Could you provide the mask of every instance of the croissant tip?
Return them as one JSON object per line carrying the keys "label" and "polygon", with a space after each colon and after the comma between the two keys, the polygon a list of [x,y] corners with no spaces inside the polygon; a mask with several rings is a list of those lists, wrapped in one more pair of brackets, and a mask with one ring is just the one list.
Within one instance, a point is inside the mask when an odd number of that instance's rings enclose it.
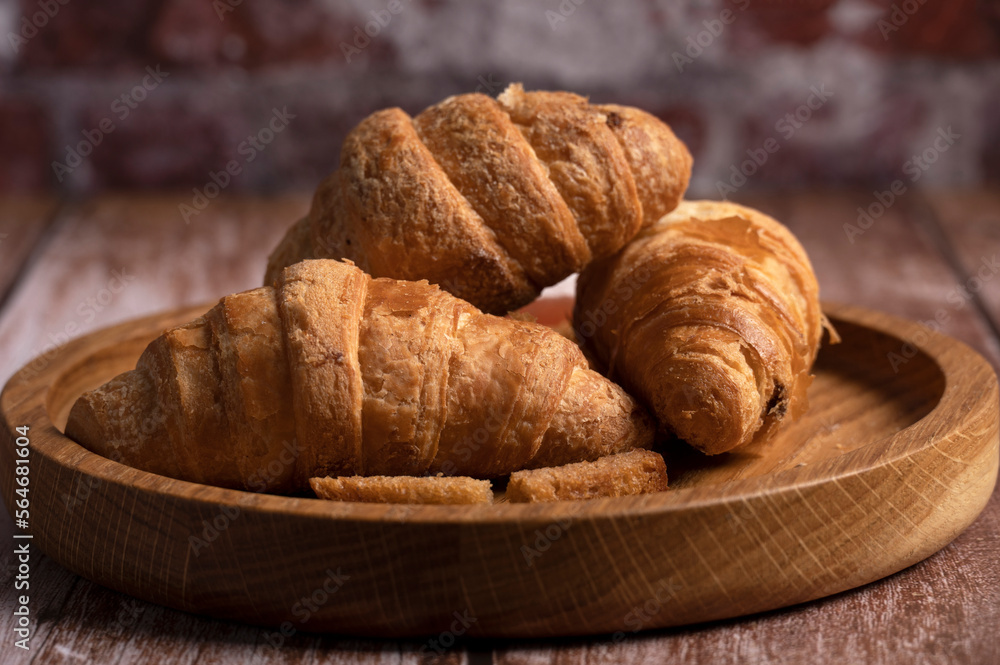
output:
{"label": "croissant tip", "polygon": [[523,85],[519,82],[512,82],[497,96],[497,101],[503,106],[508,109],[512,108],[518,105],[525,92]]}

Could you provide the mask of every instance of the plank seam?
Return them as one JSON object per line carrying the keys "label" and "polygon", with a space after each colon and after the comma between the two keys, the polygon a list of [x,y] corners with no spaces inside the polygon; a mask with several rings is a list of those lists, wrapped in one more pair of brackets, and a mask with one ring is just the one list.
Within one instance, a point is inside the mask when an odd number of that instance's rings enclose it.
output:
{"label": "plank seam", "polygon": [[[928,235],[929,239],[957,280],[961,285],[969,277],[967,269],[931,201],[922,190],[917,189],[916,194],[919,199],[919,205],[907,205],[907,215],[915,219],[919,227]],[[976,312],[985,324],[990,333],[999,344],[1000,342],[1000,324],[991,314],[979,291],[970,292],[971,301]]]}
{"label": "plank seam", "polygon": [[69,217],[65,212],[73,207],[73,202],[65,198],[60,198],[43,220],[43,229],[17,268],[12,279],[6,289],[0,295],[0,319],[4,314],[10,300],[24,282],[27,275],[33,271],[41,256],[58,234],[60,227],[64,226]]}

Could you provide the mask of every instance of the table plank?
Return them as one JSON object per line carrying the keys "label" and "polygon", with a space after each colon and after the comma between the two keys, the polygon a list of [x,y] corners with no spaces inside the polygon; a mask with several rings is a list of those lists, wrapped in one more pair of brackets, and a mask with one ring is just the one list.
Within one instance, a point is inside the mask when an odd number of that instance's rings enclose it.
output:
{"label": "table plank", "polygon": [[820,284],[822,298],[877,309],[917,321],[930,322],[939,314],[944,320],[941,331],[968,343],[1000,369],[1000,346],[989,325],[973,307],[955,303],[951,297],[965,277],[955,272],[925,224],[926,201],[917,195],[897,201],[861,235],[849,234],[845,224],[857,227],[858,207],[868,207],[874,200],[869,193],[849,193],[815,194],[759,199],[760,207],[785,222],[801,241],[812,261]]}
{"label": "table plank", "polygon": [[[380,640],[363,640],[298,633],[289,636],[243,624],[202,617],[150,604],[101,587],[81,578],[59,611],[58,619],[37,651],[38,662],[51,663],[85,662],[114,664],[163,662],[178,663],[237,663],[250,665],[275,662],[303,665],[310,663],[349,663],[363,665],[404,665],[422,663],[421,643],[414,642],[398,643]],[[462,652],[452,652],[434,662],[457,665],[462,659]]]}
{"label": "table plank", "polygon": [[1000,574],[997,570],[997,532],[1000,527],[1000,495],[995,494],[981,519],[942,552],[900,573],[867,586],[823,600],[755,616],[692,627],[630,634],[616,644],[613,636],[548,643],[537,642],[498,649],[495,660],[498,665],[526,665],[557,660],[567,663],[631,663],[661,662],[710,663],[714,665],[830,663],[918,663],[922,665],[953,665],[957,663],[1000,663],[1000,649],[994,635],[1000,616]]}
{"label": "table plank", "polygon": [[0,361],[0,377],[4,382],[20,366],[63,341],[124,320],[170,308],[213,301],[226,294],[261,286],[268,253],[291,223],[308,210],[308,196],[294,196],[271,199],[217,199],[189,225],[184,222],[177,205],[190,202],[185,195],[146,197],[110,196],[68,207],[63,213],[56,238],[52,239],[37,257],[30,273],[9,297],[0,325],[0,347],[8,351]]}
{"label": "table plank", "polygon": [[[913,567],[871,585],[799,606],[755,616],[700,626],[626,635],[618,644],[606,637],[510,645],[497,650],[497,665],[524,665],[543,662],[592,663],[709,662],[724,665],[750,663],[1000,663],[1000,649],[994,633],[1000,622],[1000,492],[995,492],[980,518],[944,550]],[[791,228],[811,256],[824,299],[874,308],[919,321],[931,320],[940,309],[948,315],[942,330],[968,343],[1000,368],[1000,343],[973,307],[953,307],[947,297],[964,276],[956,275],[920,219],[922,199],[900,200],[852,241],[843,224],[857,222],[857,207],[867,207],[874,200],[864,191],[747,196],[740,200],[774,216]]]}
{"label": "table plank", "polygon": [[[13,293],[0,320],[0,345],[9,351],[0,361],[0,375],[4,380],[21,365],[57,341],[155,311],[214,300],[226,294],[261,285],[267,255],[288,226],[308,209],[308,195],[265,199],[217,199],[188,225],[177,210],[180,203],[189,203],[185,195],[148,197],[109,196],[67,207],[61,217],[57,236],[47,243]],[[460,648],[443,655],[420,653],[424,643],[345,640],[299,633],[282,640],[280,652],[271,647],[281,636],[255,627],[196,616],[139,601],[79,578],[34,549],[31,555],[31,611],[38,620],[28,653],[16,648],[0,648],[0,664],[38,662],[154,663],[169,655],[170,662],[295,663],[458,663],[466,657]],[[4,547],[0,556],[4,576],[0,599],[0,636],[11,637],[16,594],[12,582],[12,548]],[[13,526],[5,510],[0,520],[0,539],[12,543]]]}
{"label": "table plank", "polygon": [[59,205],[55,198],[42,196],[34,197],[18,197],[0,198],[0,308],[5,301],[9,290],[23,270],[37,244],[56,219]]}
{"label": "table plank", "polygon": [[[282,662],[546,662],[661,662],[673,656],[683,661],[744,662],[999,662],[1000,652],[992,634],[1000,619],[1000,495],[995,493],[983,516],[944,551],[886,580],[827,599],[756,617],[629,636],[615,645],[606,636],[584,639],[502,643],[488,642],[454,649],[443,656],[420,652],[421,644],[294,634],[281,648]],[[75,321],[74,336],[126,319],[171,307],[212,300],[226,293],[259,285],[267,253],[284,230],[308,206],[308,196],[273,199],[219,199],[187,226],[176,209],[184,197],[106,197],[66,209],[55,236],[42,248],[0,314],[0,345],[9,351],[0,361],[0,377],[5,378]],[[787,223],[800,238],[815,263],[824,298],[874,307],[919,320],[931,319],[941,307],[950,315],[943,327],[1000,365],[1000,344],[972,307],[951,308],[947,295],[960,280],[917,218],[919,202],[902,199],[851,244],[842,224],[856,219],[855,207],[871,203],[864,193],[757,196],[750,202]],[[258,628],[194,616],[138,601],[78,578],[35,551],[32,560],[32,611],[39,621],[32,652],[0,648],[0,663],[51,662],[143,662],[169,656],[171,662],[270,662],[277,657]],[[9,636],[12,605],[10,547],[0,555],[5,582],[0,593],[0,635]],[[11,522],[4,512],[0,522],[0,538],[10,544]],[[131,279],[123,289],[111,294],[115,270]]]}
{"label": "table plank", "polygon": [[980,304],[991,321],[995,332],[1000,335],[1000,254],[1000,191],[986,189],[972,190],[933,190],[927,193],[928,204],[935,215],[935,220],[949,240],[955,261],[960,267],[964,280],[962,285]]}

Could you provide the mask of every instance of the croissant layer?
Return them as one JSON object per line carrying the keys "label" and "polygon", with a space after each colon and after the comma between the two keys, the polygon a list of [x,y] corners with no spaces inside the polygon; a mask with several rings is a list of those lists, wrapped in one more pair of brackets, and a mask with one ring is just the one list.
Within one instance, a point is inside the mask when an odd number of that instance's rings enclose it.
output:
{"label": "croissant layer", "polygon": [[526,92],[516,83],[495,99],[477,93],[450,97],[412,118],[396,107],[371,114],[349,133],[342,147],[339,169],[320,184],[308,215],[292,227],[270,257],[265,283],[272,284],[284,267],[308,258],[348,258],[373,276],[427,280],[489,312],[502,314],[532,301],[542,289],[580,270],[589,261],[613,254],[643,226],[677,206],[690,178],[691,156],[669,127],[651,115],[632,107],[591,104],[583,97],[563,92]]}
{"label": "croissant layer", "polygon": [[446,474],[488,478],[543,464],[565,464],[650,445],[653,431],[648,415],[622,389],[589,369],[577,346],[544,326],[485,314],[429,283],[372,278],[350,263],[310,259],[284,270],[275,285],[228,296],[201,318],[165,332],[148,346],[134,369],[81,396],[70,412],[66,433],[95,452],[140,469],[195,482],[256,491],[291,492],[308,490],[310,477]]}
{"label": "croissant layer", "polygon": [[723,202],[687,201],[643,231],[617,255],[590,265],[579,278],[574,316],[577,337],[604,368],[653,411],[661,427],[710,455],[770,437],[779,427],[805,411],[811,369],[826,321],[819,306],[817,282],[806,254],[793,235],[777,221],[751,208]]}

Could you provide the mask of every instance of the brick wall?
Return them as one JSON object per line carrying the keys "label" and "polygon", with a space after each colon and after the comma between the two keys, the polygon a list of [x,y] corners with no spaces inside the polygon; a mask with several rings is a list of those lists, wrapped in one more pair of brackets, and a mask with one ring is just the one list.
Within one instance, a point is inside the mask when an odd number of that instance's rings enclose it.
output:
{"label": "brick wall", "polygon": [[885,182],[917,167],[925,184],[973,184],[1000,179],[1000,0],[704,0],[699,2],[564,0],[477,2],[453,0],[290,0],[0,0],[0,191],[55,190],[77,192],[107,189],[201,187],[214,175],[233,191],[309,190],[335,166],[343,134],[367,113],[390,104],[415,112],[449,94],[478,90],[495,94],[509,81],[523,81],[529,88],[566,88],[605,101],[639,105],[669,121],[695,154],[694,193],[717,195],[721,190]]}

